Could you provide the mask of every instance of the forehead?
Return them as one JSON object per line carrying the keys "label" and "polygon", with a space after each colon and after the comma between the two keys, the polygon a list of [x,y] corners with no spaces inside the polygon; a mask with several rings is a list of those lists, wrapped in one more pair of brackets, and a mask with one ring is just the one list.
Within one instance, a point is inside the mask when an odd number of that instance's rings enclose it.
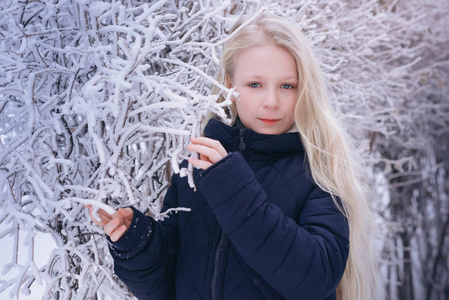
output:
{"label": "forehead", "polygon": [[274,45],[265,45],[261,46],[257,46],[240,50],[236,62],[234,70],[234,77],[248,77],[293,78],[297,78],[297,70],[296,61],[289,51],[284,48]]}

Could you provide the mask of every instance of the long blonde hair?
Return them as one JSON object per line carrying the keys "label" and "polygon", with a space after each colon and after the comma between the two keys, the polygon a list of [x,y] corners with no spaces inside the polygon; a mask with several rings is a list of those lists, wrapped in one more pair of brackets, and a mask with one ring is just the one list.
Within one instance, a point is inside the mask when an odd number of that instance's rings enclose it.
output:
{"label": "long blonde hair", "polygon": [[[298,88],[298,100],[294,111],[295,123],[303,143],[314,181],[324,190],[332,195],[336,204],[342,211],[348,219],[350,234],[350,248],[348,260],[343,277],[337,289],[337,297],[344,300],[373,299],[376,274],[372,242],[373,238],[373,223],[368,201],[369,196],[366,179],[357,167],[359,164],[356,160],[351,138],[342,128],[332,112],[322,74],[318,62],[305,37],[295,24],[288,21],[284,18],[270,14],[264,13],[252,20],[241,20],[237,22],[224,46],[221,58],[223,73],[218,76],[226,86],[226,74],[232,79],[236,61],[240,50],[251,47],[270,44],[285,48],[296,60],[299,81]],[[235,107],[231,107],[231,117],[236,115]],[[341,207],[336,200],[336,197],[341,199]]]}

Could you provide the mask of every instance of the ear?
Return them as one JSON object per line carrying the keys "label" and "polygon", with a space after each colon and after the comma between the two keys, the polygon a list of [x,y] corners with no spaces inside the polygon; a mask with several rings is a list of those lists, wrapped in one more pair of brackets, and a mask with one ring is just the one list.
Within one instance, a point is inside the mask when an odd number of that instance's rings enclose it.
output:
{"label": "ear", "polygon": [[227,73],[226,75],[226,77],[225,84],[226,82],[226,87],[230,89],[232,86],[232,82],[230,77]]}
{"label": "ear", "polygon": [[[225,86],[229,89],[231,89],[233,86],[230,76],[227,73],[226,75]],[[235,98],[233,95],[231,98],[232,103],[233,102],[235,102]]]}

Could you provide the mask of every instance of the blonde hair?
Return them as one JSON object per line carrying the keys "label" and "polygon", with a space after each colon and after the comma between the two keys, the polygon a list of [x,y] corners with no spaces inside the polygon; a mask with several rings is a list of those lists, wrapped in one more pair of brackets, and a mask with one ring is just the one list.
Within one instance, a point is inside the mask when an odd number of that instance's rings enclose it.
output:
{"label": "blonde hair", "polygon": [[[231,79],[239,51],[246,48],[270,44],[285,48],[295,58],[298,72],[298,100],[294,111],[295,123],[301,137],[309,163],[313,179],[321,188],[331,194],[335,203],[342,211],[348,219],[350,234],[350,248],[348,260],[343,277],[337,289],[337,299],[351,300],[360,299],[373,299],[376,274],[377,269],[375,264],[372,244],[373,236],[372,216],[368,204],[368,190],[365,176],[356,168],[358,164],[354,156],[351,138],[342,128],[332,112],[322,74],[316,58],[311,49],[305,37],[296,25],[279,16],[264,13],[253,20],[241,21],[237,22],[224,46],[221,58],[223,73],[218,75],[218,79],[226,85],[227,74]],[[231,107],[231,117],[235,118],[236,113],[235,107]],[[336,200],[336,197],[341,198],[341,207]]]}

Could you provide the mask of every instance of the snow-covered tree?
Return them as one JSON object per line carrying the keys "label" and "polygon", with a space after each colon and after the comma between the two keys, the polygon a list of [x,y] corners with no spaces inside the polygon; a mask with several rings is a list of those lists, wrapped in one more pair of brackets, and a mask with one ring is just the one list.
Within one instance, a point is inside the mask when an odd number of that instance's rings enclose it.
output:
{"label": "snow-covered tree", "polygon": [[112,263],[101,229],[91,224],[81,203],[89,203],[103,208],[133,205],[155,218],[165,218],[158,212],[172,172],[180,172],[190,179],[191,169],[179,170],[178,163],[190,154],[184,148],[191,136],[199,135],[204,117],[210,112],[224,116],[224,107],[230,102],[216,103],[217,95],[211,95],[212,85],[218,85],[226,98],[233,93],[216,81],[221,48],[233,23],[243,14],[254,17],[267,10],[296,21],[311,41],[319,58],[328,83],[331,101],[337,115],[359,143],[359,149],[377,186],[378,195],[372,203],[380,231],[376,246],[382,250],[379,295],[393,299],[446,299],[449,295],[449,217],[448,149],[449,145],[449,38],[447,34],[449,6],[446,0],[375,1],[309,0],[283,1],[178,1],[7,0],[0,3],[0,244],[2,248],[0,294],[14,298],[25,294],[37,295],[39,286],[44,299],[127,299],[132,297],[112,272]]}

